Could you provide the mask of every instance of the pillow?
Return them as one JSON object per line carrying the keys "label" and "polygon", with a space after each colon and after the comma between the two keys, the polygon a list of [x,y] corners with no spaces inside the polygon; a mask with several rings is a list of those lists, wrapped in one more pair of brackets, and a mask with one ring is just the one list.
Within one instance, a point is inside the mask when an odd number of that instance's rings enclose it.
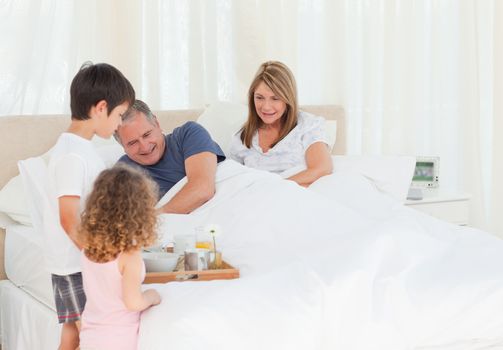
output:
{"label": "pillow", "polygon": [[372,155],[346,156],[332,156],[334,173],[339,172],[355,172],[361,174],[372,182],[380,192],[386,193],[403,202],[406,198],[412,179],[416,161],[415,157],[409,156],[394,156]]}
{"label": "pillow", "polygon": [[[27,226],[32,225],[32,223],[29,208],[29,203],[23,180],[22,180],[21,175],[17,175],[10,180],[0,191],[0,213],[7,215],[10,219]],[[51,150],[49,150],[39,157],[45,162],[48,163]],[[0,227],[5,228],[11,223],[4,220],[0,220]]]}
{"label": "pillow", "polygon": [[337,130],[337,121],[335,120],[326,120],[325,125],[325,131],[327,138],[330,154],[332,151],[334,146],[335,146]]}
{"label": "pillow", "polygon": [[17,223],[12,218],[5,213],[4,212],[0,212],[0,228],[2,228],[4,229],[11,225]]}
{"label": "pillow", "polygon": [[239,131],[247,119],[248,109],[246,105],[227,102],[219,102],[212,104],[198,117],[197,122],[207,130],[212,138],[221,148],[226,155],[228,155],[231,141],[234,134]]}
{"label": "pillow", "polygon": [[42,157],[32,157],[18,162],[19,171],[23,182],[26,194],[26,198],[29,199],[27,207],[30,213],[31,222],[35,229],[42,233],[44,213],[47,213],[46,209],[50,205],[48,192],[48,176],[46,159],[45,161]]}
{"label": "pillow", "polygon": [[117,143],[118,144],[105,145],[97,148],[96,150],[98,154],[103,160],[107,168],[112,167],[118,161],[121,156],[125,154],[123,147]]}
{"label": "pillow", "polygon": [[[0,192],[0,212],[4,213],[14,221],[27,225],[31,225],[31,220],[28,207],[28,202],[22,178],[18,175],[10,180],[2,189]],[[4,229],[5,226],[1,225]]]}
{"label": "pillow", "polygon": [[[32,221],[30,216],[29,201],[22,178],[18,175],[10,180],[0,191],[0,213],[4,213],[11,219],[19,223],[26,225],[31,225]],[[113,138],[105,139],[95,136],[92,141],[96,148],[98,154],[103,160],[107,168],[113,166],[116,162],[124,153],[122,146]],[[51,149],[39,157],[46,163],[48,162]],[[4,228],[10,223],[5,220],[0,220],[0,227]]]}

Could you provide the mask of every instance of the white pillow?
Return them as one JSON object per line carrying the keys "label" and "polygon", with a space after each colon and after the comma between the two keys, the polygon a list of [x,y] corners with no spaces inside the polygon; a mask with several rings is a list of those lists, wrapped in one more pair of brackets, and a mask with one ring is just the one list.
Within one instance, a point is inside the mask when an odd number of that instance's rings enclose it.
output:
{"label": "white pillow", "polygon": [[330,154],[332,151],[334,146],[335,146],[337,130],[337,121],[335,120],[326,120],[325,125],[325,131],[327,138]]}
{"label": "white pillow", "polygon": [[18,162],[18,166],[20,173],[20,177],[22,178],[26,194],[29,201],[27,204],[28,209],[30,212],[31,223],[38,232],[42,233],[43,228],[44,214],[48,212],[47,209],[50,205],[48,191],[48,173],[46,160],[41,157],[32,157]]}
{"label": "white pillow", "polygon": [[339,172],[355,172],[361,174],[372,182],[380,192],[386,193],[403,202],[406,198],[412,179],[416,161],[415,157],[409,156],[364,155],[356,156],[345,155],[343,156],[332,156],[334,173]]}
{"label": "white pillow", "polygon": [[118,144],[105,145],[97,148],[96,150],[101,159],[104,161],[106,167],[109,168],[115,165],[115,164],[119,159],[121,156],[125,154],[123,147],[117,143]]}
{"label": "white pillow", "polygon": [[31,225],[31,220],[28,206],[28,202],[22,178],[18,175],[10,180],[2,189],[0,192],[0,212],[3,212],[13,220],[26,225]]}
{"label": "white pillow", "polygon": [[248,109],[246,105],[227,102],[219,102],[212,104],[198,117],[197,122],[207,130],[212,138],[221,148],[226,155],[228,155],[231,141],[233,136],[243,125],[247,119]]}
{"label": "white pillow", "polygon": [[[17,175],[9,180],[9,181],[0,191],[0,213],[7,215],[10,219],[27,226],[32,224],[29,207],[29,203],[23,180],[20,175]],[[46,163],[48,162],[51,150],[49,150],[39,157]],[[0,220],[0,227],[4,228],[11,223],[4,220]]]}
{"label": "white pillow", "polygon": [[[0,191],[0,213],[4,213],[11,219],[21,224],[28,225],[32,224],[30,214],[28,197],[25,191],[25,187],[22,179],[19,175],[12,178]],[[113,138],[105,139],[95,136],[92,141],[96,148],[97,152],[104,162],[107,167],[113,166],[116,162],[124,153],[122,146]],[[48,162],[51,149],[40,157],[47,163]],[[4,220],[0,220],[0,227],[4,227],[9,223]]]}

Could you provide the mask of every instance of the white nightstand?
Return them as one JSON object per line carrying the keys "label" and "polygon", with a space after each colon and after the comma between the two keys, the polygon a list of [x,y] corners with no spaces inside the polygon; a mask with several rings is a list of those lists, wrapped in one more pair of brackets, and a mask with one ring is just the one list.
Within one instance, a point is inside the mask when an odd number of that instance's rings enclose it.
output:
{"label": "white nightstand", "polygon": [[471,197],[470,195],[463,193],[444,193],[440,191],[432,189],[425,189],[423,192],[423,199],[419,200],[406,200],[405,205],[446,221],[460,225],[469,225],[469,201]]}

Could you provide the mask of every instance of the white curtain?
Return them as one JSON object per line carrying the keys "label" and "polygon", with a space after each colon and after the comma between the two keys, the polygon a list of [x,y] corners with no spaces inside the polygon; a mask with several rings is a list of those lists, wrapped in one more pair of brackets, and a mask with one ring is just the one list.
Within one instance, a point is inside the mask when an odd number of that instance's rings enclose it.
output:
{"label": "white curtain", "polygon": [[[503,129],[503,26],[503,2],[499,1],[494,1],[493,13],[494,12],[493,22],[494,30],[492,57],[493,74],[488,79],[493,78],[492,83],[493,89],[490,94],[493,107],[489,111],[484,113],[483,118],[488,121],[485,126],[492,125],[492,129],[489,133],[493,142],[484,143],[484,146],[480,148],[482,154],[490,153],[491,157],[483,165],[490,164],[492,176],[488,176],[484,183],[484,194],[489,193],[493,195],[486,197],[490,203],[488,210],[487,220],[485,223],[490,230],[503,236],[503,180],[503,143],[503,139],[501,133]],[[481,105],[487,102],[481,101]]]}
{"label": "white curtain", "polygon": [[447,190],[467,192],[472,195],[471,221],[474,225],[503,235],[503,200],[496,195],[501,192],[502,145],[497,130],[501,130],[503,107],[496,95],[503,92],[502,62],[503,10],[501,2],[494,0],[145,0],[81,0],[77,1],[47,0],[3,0],[0,7],[1,18],[0,115],[68,112],[68,87],[74,74],[85,60],[109,62],[121,69],[134,85],[138,95],[156,109],[177,109],[203,106],[217,100],[245,102],[248,85],[260,63],[272,59],[284,61],[297,76],[300,104],[340,104],[345,108],[348,122],[348,149],[350,153],[428,155],[441,157],[441,187]]}

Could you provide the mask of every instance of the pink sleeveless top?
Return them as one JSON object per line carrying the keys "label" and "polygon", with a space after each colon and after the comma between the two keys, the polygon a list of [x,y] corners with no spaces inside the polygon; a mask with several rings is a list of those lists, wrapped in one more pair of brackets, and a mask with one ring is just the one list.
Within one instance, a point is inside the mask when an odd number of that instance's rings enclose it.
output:
{"label": "pink sleeveless top", "polygon": [[[118,259],[105,263],[97,263],[89,260],[82,251],[81,256],[81,263],[84,289],[87,300],[82,316],[82,326],[80,336],[80,344],[81,348],[135,350],[137,347],[140,318],[140,312],[128,311],[123,301],[122,294],[122,276],[119,270]],[[145,267],[143,264],[143,270],[142,281],[145,276]]]}

